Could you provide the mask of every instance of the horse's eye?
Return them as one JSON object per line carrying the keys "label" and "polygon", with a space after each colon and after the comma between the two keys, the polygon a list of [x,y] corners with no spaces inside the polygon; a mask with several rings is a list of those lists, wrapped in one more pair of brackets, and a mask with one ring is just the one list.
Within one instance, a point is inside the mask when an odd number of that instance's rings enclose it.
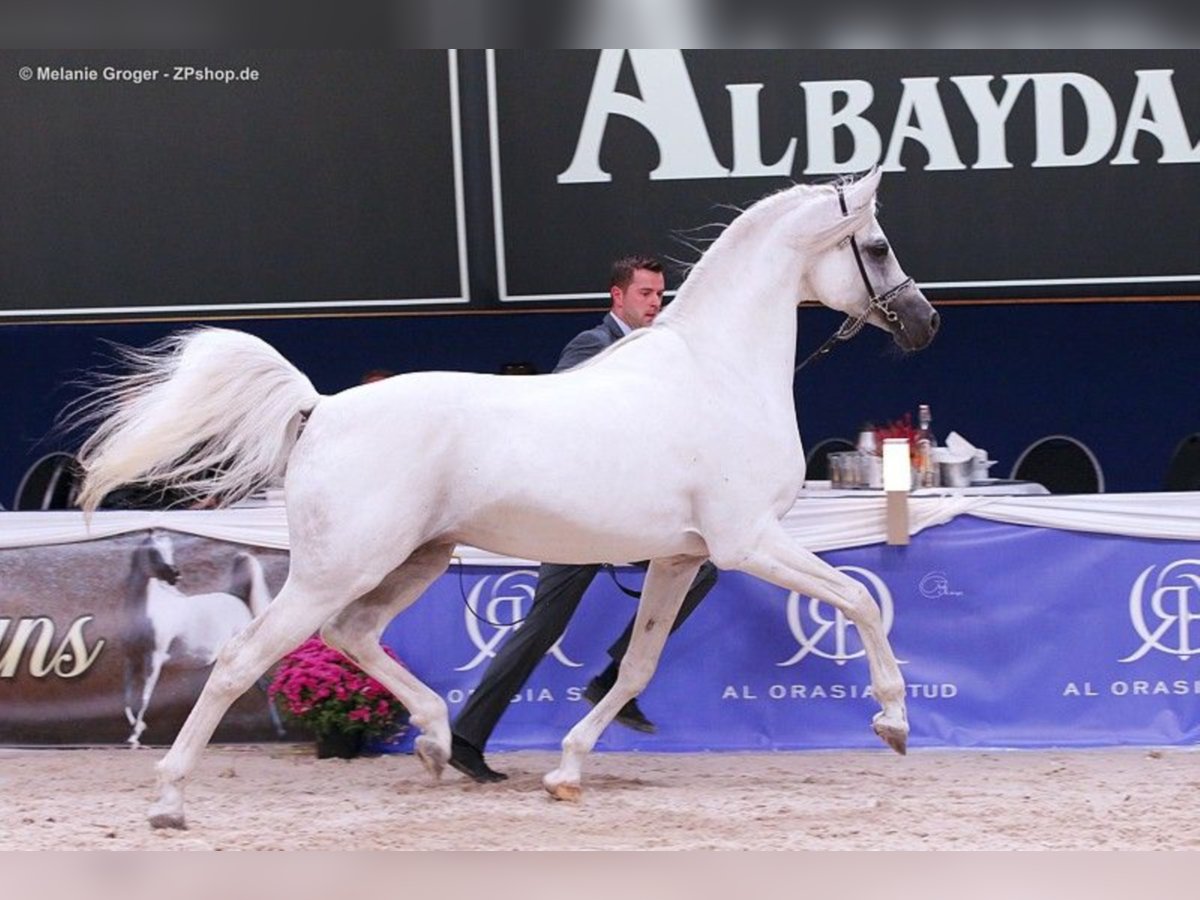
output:
{"label": "horse's eye", "polygon": [[880,240],[867,245],[866,250],[871,256],[882,259],[890,253],[890,246],[886,241]]}

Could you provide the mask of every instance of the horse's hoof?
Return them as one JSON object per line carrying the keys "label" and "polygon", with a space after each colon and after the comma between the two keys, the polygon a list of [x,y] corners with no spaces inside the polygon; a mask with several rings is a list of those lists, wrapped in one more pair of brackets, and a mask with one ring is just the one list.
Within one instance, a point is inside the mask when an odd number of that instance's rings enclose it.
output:
{"label": "horse's hoof", "polygon": [[897,725],[878,720],[873,723],[874,731],[887,745],[900,755],[906,755],[907,739],[909,730],[906,724]]}
{"label": "horse's hoof", "polygon": [[582,793],[581,785],[577,782],[561,781],[555,779],[552,772],[543,778],[543,786],[551,796],[558,800],[573,802],[577,802],[581,799]]}
{"label": "horse's hoof", "polygon": [[152,813],[149,817],[149,823],[152,829],[167,829],[186,830],[187,826],[183,814],[179,813],[163,812],[158,813]]}
{"label": "horse's hoof", "polygon": [[414,751],[426,770],[434,781],[440,780],[448,759],[448,754],[434,738],[426,735],[421,735],[414,740]]}

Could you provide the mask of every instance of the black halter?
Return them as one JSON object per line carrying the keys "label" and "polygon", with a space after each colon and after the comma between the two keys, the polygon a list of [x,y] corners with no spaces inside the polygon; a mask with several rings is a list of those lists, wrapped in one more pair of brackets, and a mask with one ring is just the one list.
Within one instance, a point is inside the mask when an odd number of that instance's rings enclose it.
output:
{"label": "black halter", "polygon": [[[876,293],[869,276],[855,235],[851,234],[848,239],[862,280],[868,295],[868,304],[862,313],[856,317],[849,316],[827,340],[794,369],[796,373],[810,362],[830,352],[837,343],[851,339],[857,335],[872,312],[877,311],[890,323],[897,324],[902,331],[904,326],[895,311],[890,308],[895,298],[914,283],[914,279],[910,277],[880,294]],[[842,186],[837,184],[836,189],[840,208],[844,217],[849,215]]]}

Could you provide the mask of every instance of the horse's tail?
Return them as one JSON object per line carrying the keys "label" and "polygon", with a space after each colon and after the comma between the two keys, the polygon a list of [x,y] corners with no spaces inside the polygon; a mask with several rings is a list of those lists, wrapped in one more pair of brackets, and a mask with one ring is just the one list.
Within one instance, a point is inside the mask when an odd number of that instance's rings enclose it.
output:
{"label": "horse's tail", "polygon": [[101,376],[101,384],[67,414],[69,424],[100,422],[78,454],[85,477],[78,502],[89,516],[112,489],[135,480],[182,491],[188,497],[215,497],[228,501],[240,499],[281,478],[304,416],[321,398],[307,377],[264,341],[245,333],[218,328],[197,328],[171,336],[143,351],[124,349],[121,355],[131,370],[125,375]]}
{"label": "horse's tail", "polygon": [[251,552],[243,551],[237,554],[234,565],[236,572],[244,568],[245,574],[237,573],[237,579],[248,582],[246,590],[246,599],[252,615],[256,618],[264,611],[273,599],[261,565],[257,558]]}

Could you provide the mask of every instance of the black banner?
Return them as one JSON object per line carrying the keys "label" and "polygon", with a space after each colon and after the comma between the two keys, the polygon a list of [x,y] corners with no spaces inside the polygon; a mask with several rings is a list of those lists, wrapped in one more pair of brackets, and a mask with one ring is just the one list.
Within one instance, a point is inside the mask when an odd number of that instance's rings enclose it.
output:
{"label": "black banner", "polygon": [[1200,286],[1200,231],[1193,227],[1200,156],[1200,57],[1193,51],[618,51],[497,51],[489,57],[500,294],[509,301],[565,299],[604,291],[608,261],[624,252],[643,251],[690,261],[716,229],[696,227],[731,219],[731,210],[797,181],[818,181],[883,164],[882,220],[908,272],[937,299],[1001,299],[1189,294]]}
{"label": "black banner", "polygon": [[87,315],[196,317],[314,311],[376,310],[416,304],[462,303],[466,296],[456,56],[445,51],[135,51],[109,52],[36,51],[0,55],[0,209],[0,322]]}

